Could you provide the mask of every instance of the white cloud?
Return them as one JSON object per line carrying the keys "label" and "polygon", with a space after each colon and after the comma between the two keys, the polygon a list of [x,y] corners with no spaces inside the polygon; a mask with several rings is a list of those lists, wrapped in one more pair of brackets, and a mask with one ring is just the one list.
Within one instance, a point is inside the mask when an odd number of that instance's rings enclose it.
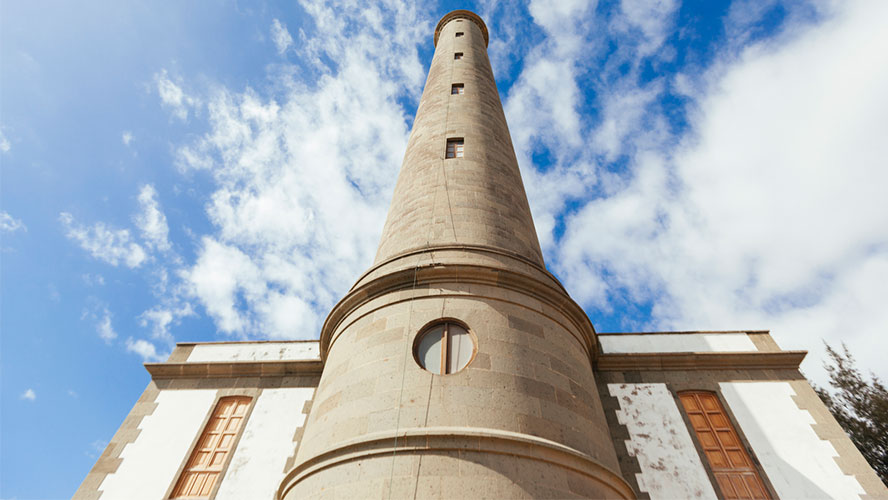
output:
{"label": "white cloud", "polygon": [[111,315],[107,308],[105,309],[102,317],[96,325],[96,329],[100,338],[109,344],[119,335],[114,331],[111,320]]}
{"label": "white cloud", "polygon": [[123,144],[127,146],[129,146],[133,140],[134,139],[133,134],[129,131],[124,131],[122,134],[121,139]]}
{"label": "white cloud", "polygon": [[174,338],[170,331],[171,326],[179,323],[181,318],[194,315],[191,305],[183,301],[176,307],[167,307],[157,306],[140,314],[140,322],[141,326],[146,327],[150,326],[152,330],[152,338],[163,340],[172,345]]}
{"label": "white cloud", "polygon": [[[605,16],[597,16],[594,3],[535,0],[528,7],[534,19],[549,35],[530,51],[521,74],[509,92],[505,107],[523,176],[528,180],[528,195],[533,201],[534,218],[539,222],[538,232],[545,251],[554,243],[551,232],[555,225],[545,222],[555,219],[564,208],[564,200],[576,197],[585,197],[601,176],[597,166],[601,154],[610,162],[644,145],[659,145],[664,139],[664,119],[652,113],[652,106],[667,88],[660,79],[640,83],[640,69],[646,57],[659,51],[660,58],[668,58],[669,51],[662,46],[673,25],[677,3],[671,0],[650,0],[620,3],[619,9]],[[533,164],[533,154],[545,151],[556,161],[542,176],[528,166]],[[589,61],[601,57],[605,62],[588,75]],[[598,111],[594,116],[586,111],[593,97]],[[615,47],[612,53],[606,54],[611,43]]]}
{"label": "white cloud", "polygon": [[512,126],[517,142],[527,143],[535,136],[543,138],[544,142],[561,141],[567,146],[579,147],[582,139],[580,133],[580,116],[576,109],[579,91],[575,81],[575,69],[572,57],[561,59],[552,59],[545,57],[531,57],[532,61],[522,73],[519,80],[510,92],[508,104],[510,116],[517,116],[519,121]]}
{"label": "white cloud", "polygon": [[116,230],[108,227],[103,223],[99,222],[90,227],[84,226],[75,222],[73,217],[70,213],[62,212],[59,218],[66,230],[66,236],[76,242],[94,257],[116,266],[122,263],[131,268],[137,268],[148,258],[147,254],[143,248],[132,240],[129,230],[123,229]]}
{"label": "white cloud", "polygon": [[142,339],[138,339],[128,338],[125,343],[127,351],[139,355],[143,360],[143,362],[162,362],[168,357],[169,353],[158,353],[154,344]]}
{"label": "white cloud", "polygon": [[227,333],[251,333],[252,328],[236,306],[239,293],[248,303],[255,304],[264,297],[266,288],[259,269],[246,254],[234,247],[224,245],[211,238],[204,237],[198,260],[194,267],[189,270],[185,276],[186,280],[192,287],[194,295],[200,300],[221,331]]}
{"label": "white cloud", "polygon": [[566,34],[572,31],[569,26],[586,18],[586,14],[595,9],[597,2],[591,2],[584,0],[534,0],[529,4],[528,9],[535,22],[552,35],[556,42],[568,41],[568,36],[559,41],[560,35]]}
{"label": "white cloud", "polygon": [[649,55],[661,47],[673,22],[673,16],[677,10],[679,2],[672,0],[621,0],[620,7],[623,17],[617,21],[624,23],[620,28],[630,30],[638,30],[642,37],[637,49],[640,55]]}
{"label": "white cloud", "polygon": [[[182,266],[182,258],[170,250],[167,221],[159,206],[156,190],[149,184],[141,188],[138,197],[141,211],[133,218],[145,241],[145,248],[133,242],[128,230],[114,230],[101,223],[88,227],[77,224],[69,213],[61,213],[60,220],[66,227],[68,237],[76,241],[94,256],[115,266],[122,262],[133,269],[150,260],[146,249],[162,251],[165,262],[152,258],[148,276],[152,279],[152,292],[159,300],[160,304],[142,313],[140,320],[141,326],[151,328],[152,337],[171,345],[175,342],[169,329],[180,322],[181,318],[194,314],[191,304],[183,295],[184,287],[181,282],[170,286],[167,265]],[[89,318],[96,322],[96,328],[101,338],[110,344],[117,336],[107,304],[92,297],[92,306],[83,310],[82,319]],[[105,284],[104,276],[86,273],[81,276],[85,284],[92,286]],[[136,349],[147,357],[145,342],[129,341],[126,346],[130,350]]]}
{"label": "white cloud", "polygon": [[[504,107],[522,175],[531,204],[536,229],[543,249],[550,248],[554,244],[553,234],[559,212],[563,209],[565,199],[582,195],[587,186],[595,183],[597,176],[586,135],[587,127],[579,110],[583,98],[579,83],[582,61],[591,56],[589,39],[595,32],[595,2],[536,0],[527,7],[534,20],[549,35],[532,48],[524,59],[524,68],[509,91]],[[551,164],[545,176],[534,168],[533,156],[540,153],[550,156]],[[490,55],[495,61],[499,56],[495,52]],[[502,49],[494,45],[490,52]]]}
{"label": "white cloud", "polygon": [[[194,296],[198,298],[221,331],[243,337],[300,338],[317,337],[323,312],[314,310],[299,294],[316,289],[330,301],[334,300],[334,294],[322,288],[323,283],[311,283],[304,275],[310,262],[304,257],[294,256],[288,260],[286,255],[264,254],[258,264],[236,246],[223,244],[211,238],[204,238],[198,261],[184,276]],[[238,307],[239,303],[246,303],[247,308]]]}
{"label": "white cloud", "polygon": [[179,84],[170,79],[165,69],[154,75],[154,81],[156,90],[164,106],[171,109],[173,115],[183,121],[187,121],[189,110],[199,105],[199,100],[185,93]]}
{"label": "white cloud", "polygon": [[148,247],[163,251],[170,249],[170,243],[168,239],[168,235],[169,231],[166,217],[160,209],[157,200],[157,193],[155,189],[152,185],[148,184],[143,186],[139,192],[138,199],[140,205],[141,211],[135,218],[136,226],[140,229]]}
{"label": "white cloud", "polygon": [[293,44],[293,39],[285,26],[278,19],[274,19],[271,26],[271,36],[279,54],[284,54]]}
{"label": "white cloud", "polygon": [[[406,1],[389,6],[337,5],[316,1],[302,4],[317,28],[300,54],[323,75],[316,81],[298,79],[305,71],[283,71],[282,94],[276,99],[264,98],[253,91],[233,92],[222,89],[205,99],[211,130],[198,141],[183,145],[177,158],[184,169],[208,169],[216,185],[207,210],[216,232],[202,237],[196,261],[178,274],[192,297],[202,304],[221,332],[241,337],[278,338],[316,338],[322,321],[337,299],[372,262],[408,135],[405,112],[397,100],[401,97],[417,98],[425,75],[417,54],[417,42],[427,43],[431,28]],[[334,68],[323,61],[337,61]]]}
{"label": "white cloud", "polygon": [[783,26],[788,26],[791,30],[797,26],[802,25],[813,17],[828,18],[836,14],[844,7],[842,1],[827,0],[804,2],[786,2],[778,0],[733,0],[730,5],[727,14],[723,19],[727,43],[734,48],[743,47],[752,39],[762,35],[762,22],[769,16],[775,17],[780,16],[784,17]]}
{"label": "white cloud", "polygon": [[0,231],[5,232],[14,232],[20,230],[27,231],[27,228],[24,223],[20,220],[13,217],[8,213],[3,210],[0,214]]}
{"label": "white cloud", "polygon": [[[654,105],[667,87],[663,81],[655,80],[640,84],[639,76],[642,59],[660,48],[673,23],[674,2],[654,1],[636,6],[627,4],[605,16],[597,16],[595,3],[535,0],[528,7],[533,19],[549,35],[532,48],[524,59],[524,68],[509,91],[504,106],[532,210],[539,240],[548,259],[555,258],[557,225],[572,202],[589,198],[598,190],[611,191],[623,181],[599,167],[603,160],[612,161],[641,147],[659,146],[667,137],[664,119],[653,112]],[[589,60],[604,59],[606,63],[590,74]],[[593,98],[597,108],[595,115],[587,112]],[[538,168],[533,168],[536,154],[543,157]],[[614,44],[615,52],[606,54],[609,44]]]}
{"label": "white cloud", "polygon": [[30,388],[27,389],[27,390],[23,392],[20,396],[20,400],[21,399],[29,401],[35,401],[36,399],[36,394],[34,390]]}
{"label": "white cloud", "polygon": [[[572,293],[585,304],[606,310],[615,302],[653,303],[653,327],[685,329],[770,328],[782,347],[810,349],[819,354],[821,337],[834,344],[845,340],[860,362],[886,377],[879,355],[888,349],[883,333],[888,322],[883,302],[888,293],[888,202],[883,191],[888,182],[885,160],[888,155],[888,93],[888,53],[883,50],[888,38],[879,21],[888,15],[888,7],[865,2],[846,2],[843,11],[815,27],[789,30],[793,36],[752,46],[735,58],[715,65],[690,120],[692,131],[677,150],[650,150],[633,156],[633,178],[612,195],[589,203],[569,219],[556,266]],[[823,381],[818,355],[806,363],[806,371]]]}
{"label": "white cloud", "polygon": [[660,96],[663,86],[655,82],[643,87],[637,87],[632,85],[615,89],[608,93],[603,103],[602,118],[592,137],[594,148],[606,156],[607,160],[612,161],[625,151],[628,143],[633,148],[644,147],[651,137],[659,132],[656,127],[645,127],[643,122],[648,113],[647,109]]}
{"label": "white cloud", "polygon": [[9,152],[11,148],[11,145],[9,141],[1,129],[0,132],[0,152],[5,153]]}
{"label": "white cloud", "polygon": [[153,336],[156,338],[170,338],[168,329],[174,318],[173,312],[165,309],[155,308],[142,313],[141,318],[141,325],[144,326],[153,325]]}
{"label": "white cloud", "polygon": [[530,42],[530,38],[525,31],[528,27],[526,7],[523,3],[507,2],[501,2],[497,0],[480,0],[476,11],[487,23],[491,34],[488,47],[488,56],[495,75],[511,74],[515,65],[521,64],[521,59]]}

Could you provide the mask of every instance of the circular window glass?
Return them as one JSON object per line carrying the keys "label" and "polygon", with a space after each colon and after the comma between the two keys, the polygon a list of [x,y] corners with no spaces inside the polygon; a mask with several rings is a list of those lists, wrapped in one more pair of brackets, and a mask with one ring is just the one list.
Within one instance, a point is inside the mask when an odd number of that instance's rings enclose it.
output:
{"label": "circular window glass", "polygon": [[432,325],[422,331],[417,339],[415,350],[416,360],[424,369],[436,374],[449,374],[454,373],[466,367],[474,356],[475,346],[472,335],[460,324],[453,322],[440,322]]}

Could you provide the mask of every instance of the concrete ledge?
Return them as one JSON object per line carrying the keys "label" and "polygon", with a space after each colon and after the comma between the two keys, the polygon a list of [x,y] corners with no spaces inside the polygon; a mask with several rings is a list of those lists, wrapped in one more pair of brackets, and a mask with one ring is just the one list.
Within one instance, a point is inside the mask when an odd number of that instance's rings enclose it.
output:
{"label": "concrete ledge", "polygon": [[697,352],[675,353],[639,353],[601,354],[595,362],[595,370],[600,371],[687,370],[778,369],[797,369],[808,351],[789,351],[767,352],[758,351],[756,352]]}
{"label": "concrete ledge", "polygon": [[317,343],[317,340],[227,340],[225,341],[193,342],[177,342],[176,346],[218,345],[226,345],[230,344],[237,345],[246,345],[255,344],[259,345],[270,344],[298,344]]}
{"label": "concrete ledge", "polygon": [[493,429],[484,429],[460,427],[403,428],[396,433],[386,432],[371,434],[349,441],[299,464],[286,474],[278,490],[276,499],[281,500],[302,480],[320,471],[341,463],[379,455],[418,454],[436,451],[466,451],[505,455],[549,463],[586,476],[591,480],[610,489],[621,498],[636,498],[632,488],[619,474],[612,471],[589,456],[572,448],[535,436]]}
{"label": "concrete ledge", "polygon": [[153,379],[196,378],[224,378],[254,376],[316,375],[320,375],[323,369],[323,362],[319,360],[300,360],[296,361],[270,361],[212,362],[149,363],[143,364]]}
{"label": "concrete ledge", "polygon": [[770,330],[680,330],[678,331],[661,331],[639,332],[599,332],[597,336],[610,336],[633,335],[675,335],[698,334],[736,334],[740,333],[747,334],[766,334],[770,333]]}

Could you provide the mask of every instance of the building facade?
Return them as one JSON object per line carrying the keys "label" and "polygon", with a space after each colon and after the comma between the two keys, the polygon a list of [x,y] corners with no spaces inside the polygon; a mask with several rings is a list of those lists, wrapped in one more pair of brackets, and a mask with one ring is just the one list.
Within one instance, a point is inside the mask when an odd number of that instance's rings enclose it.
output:
{"label": "building facade", "polygon": [[797,370],[805,352],[780,350],[766,331],[597,334],[590,320],[553,275],[546,270],[487,53],[488,31],[482,19],[468,11],[453,11],[440,21],[434,33],[435,51],[375,261],[330,313],[317,341],[179,344],[166,362],[145,364],[153,379],[75,495],[75,499],[123,499],[482,498],[854,498],[887,496],[888,492]]}

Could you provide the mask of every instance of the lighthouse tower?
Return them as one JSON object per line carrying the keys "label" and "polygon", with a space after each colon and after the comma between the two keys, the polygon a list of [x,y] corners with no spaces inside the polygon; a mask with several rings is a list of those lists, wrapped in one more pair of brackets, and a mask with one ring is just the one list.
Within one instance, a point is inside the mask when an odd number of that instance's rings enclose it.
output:
{"label": "lighthouse tower", "polygon": [[501,497],[559,497],[629,498],[635,495],[622,477],[594,379],[592,360],[596,351],[595,331],[584,313],[546,269],[487,53],[488,31],[481,17],[461,9],[444,15],[433,34],[436,48],[374,264],[330,313],[321,333],[320,348],[324,369],[294,464],[280,486],[279,495],[287,500],[326,497]]}

